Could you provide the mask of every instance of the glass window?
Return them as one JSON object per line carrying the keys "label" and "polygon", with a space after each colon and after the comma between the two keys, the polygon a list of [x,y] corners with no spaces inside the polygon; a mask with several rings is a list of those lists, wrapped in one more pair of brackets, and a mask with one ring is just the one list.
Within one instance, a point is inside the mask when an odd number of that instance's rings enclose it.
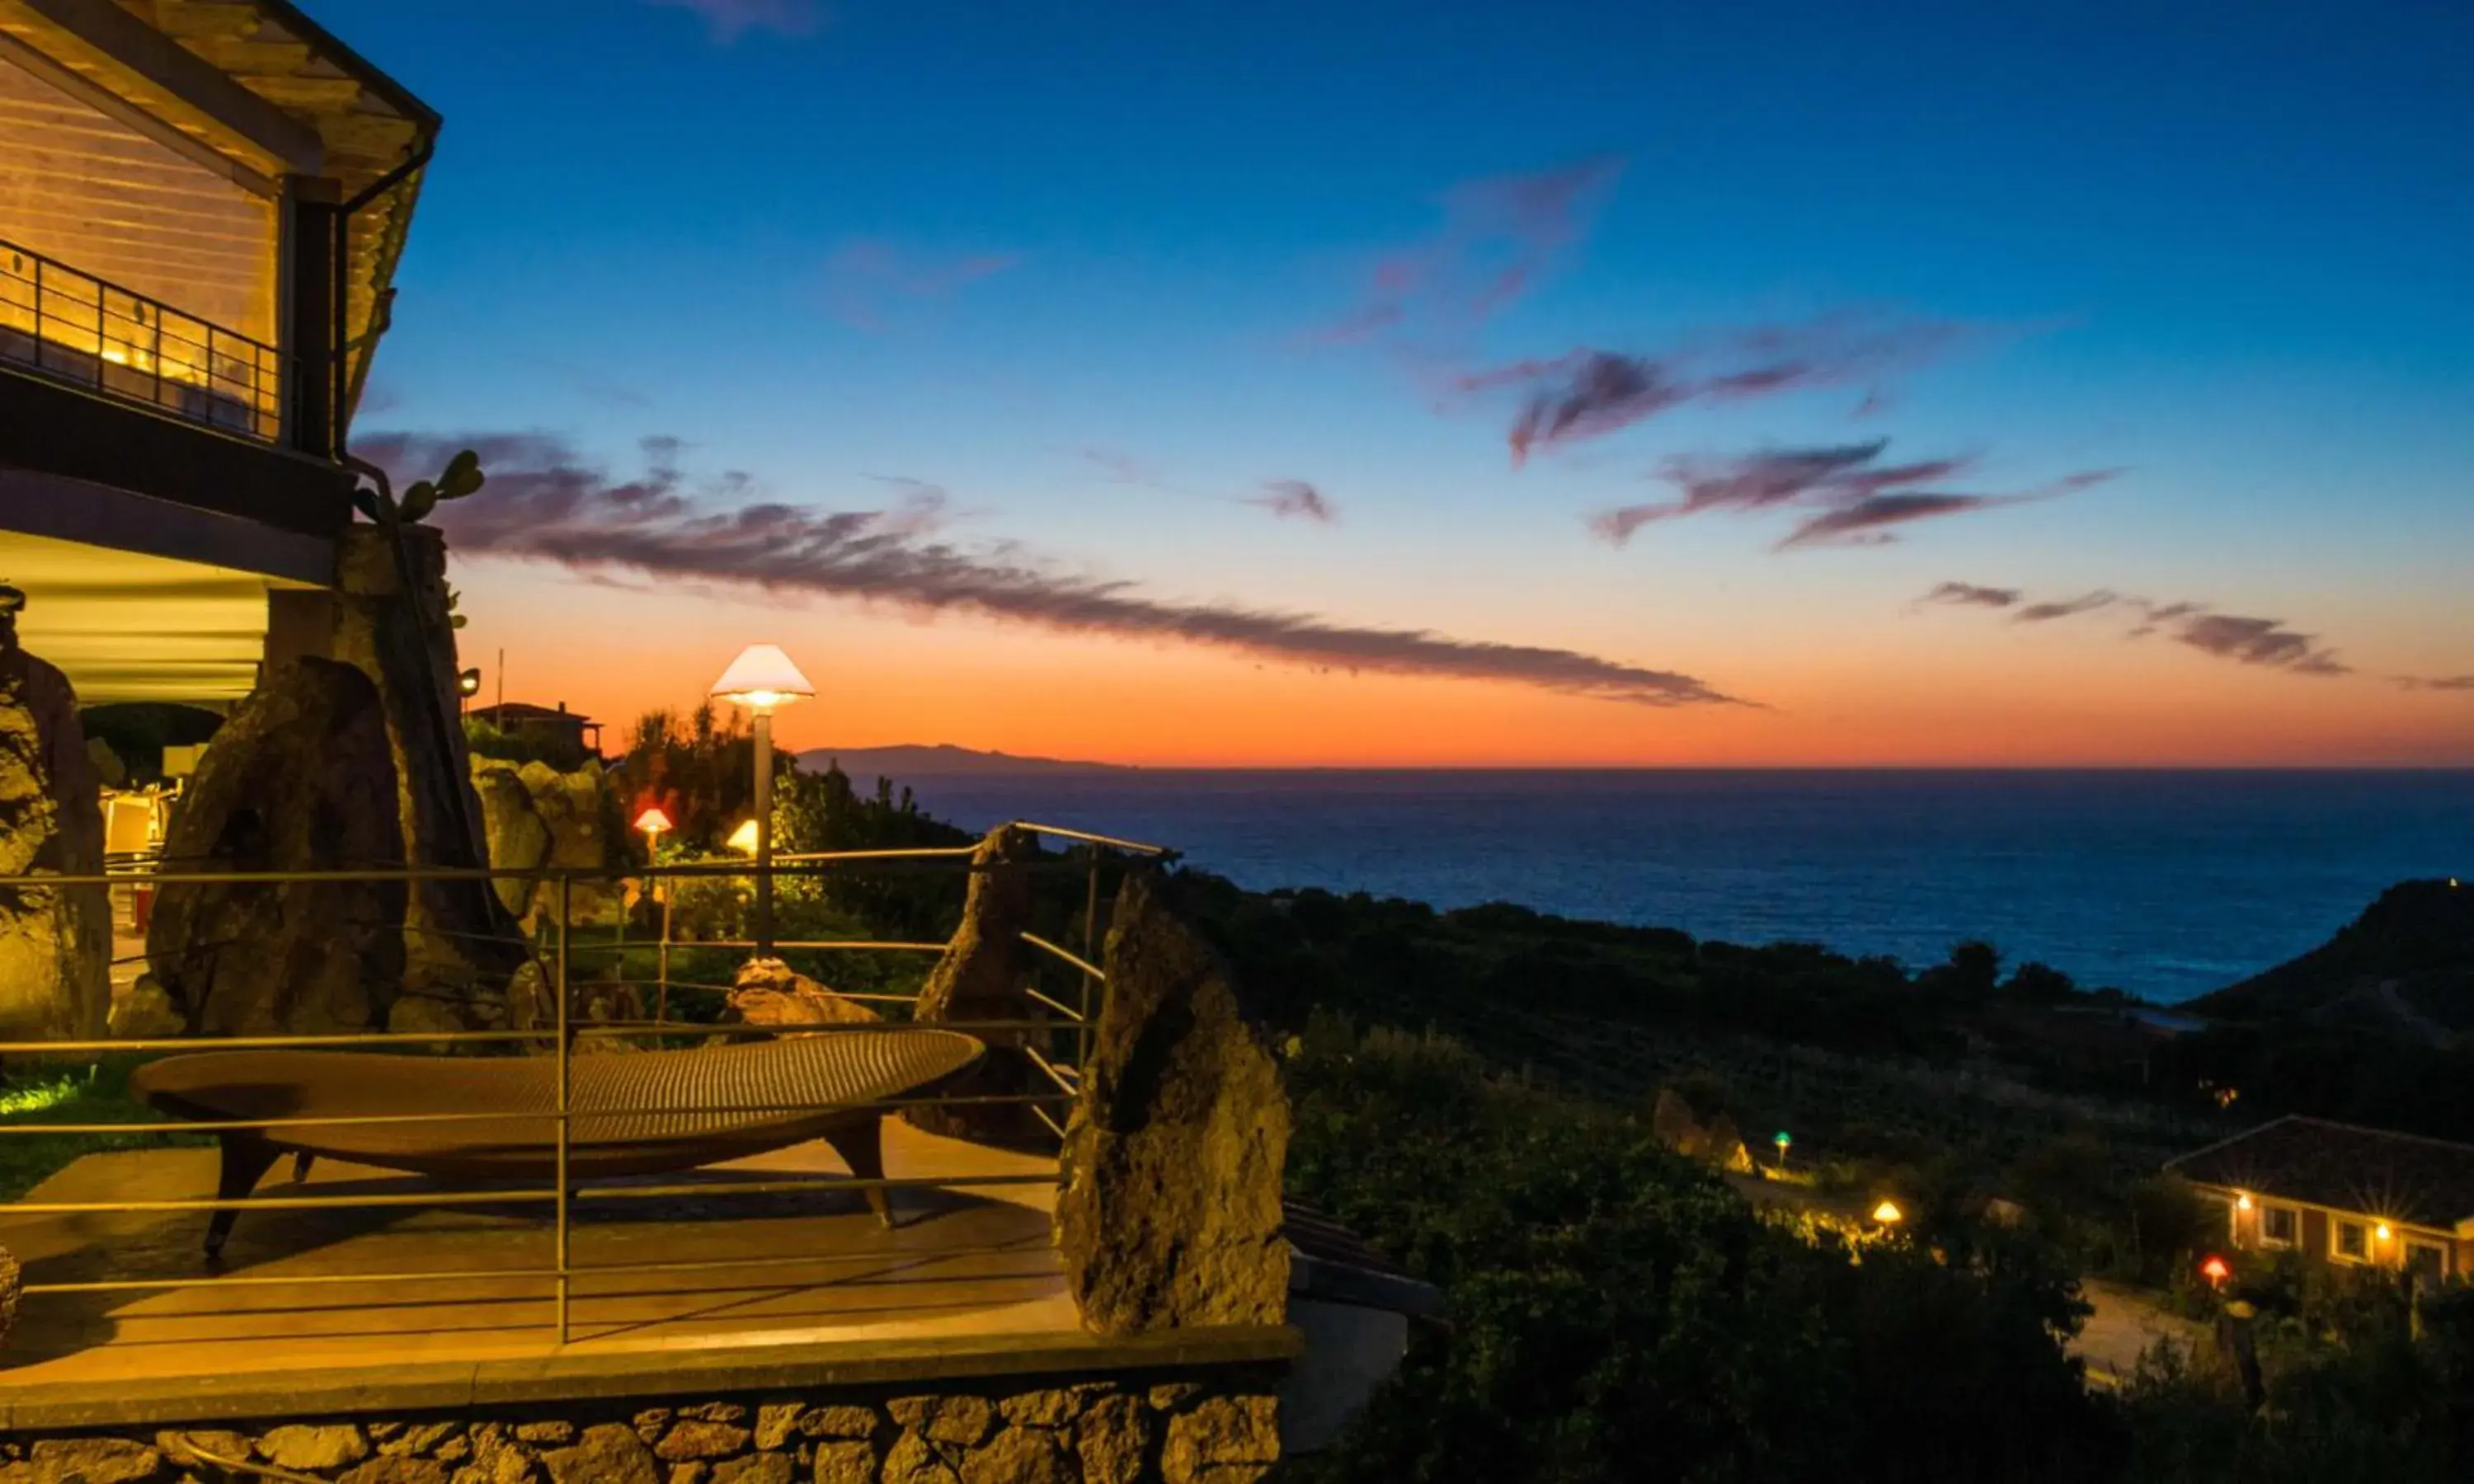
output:
{"label": "glass window", "polygon": [[2336,1250],[2340,1257],[2356,1260],[2366,1260],[2368,1254],[2366,1229],[2359,1222],[2341,1221],[2337,1224]]}
{"label": "glass window", "polygon": [[2262,1234],[2265,1241],[2273,1244],[2292,1246],[2296,1240],[2298,1214],[2293,1209],[2269,1207],[2262,1210]]}

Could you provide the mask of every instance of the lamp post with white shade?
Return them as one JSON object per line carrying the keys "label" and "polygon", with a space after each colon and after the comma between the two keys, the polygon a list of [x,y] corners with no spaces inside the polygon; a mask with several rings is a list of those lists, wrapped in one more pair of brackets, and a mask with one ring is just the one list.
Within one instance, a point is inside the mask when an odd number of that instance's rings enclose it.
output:
{"label": "lamp post with white shade", "polygon": [[778,706],[814,696],[813,686],[777,645],[756,644],[743,650],[712,687],[711,695],[748,708],[753,720],[757,900],[755,937],[759,956],[769,956],[773,938],[771,859],[772,765],[771,714]]}

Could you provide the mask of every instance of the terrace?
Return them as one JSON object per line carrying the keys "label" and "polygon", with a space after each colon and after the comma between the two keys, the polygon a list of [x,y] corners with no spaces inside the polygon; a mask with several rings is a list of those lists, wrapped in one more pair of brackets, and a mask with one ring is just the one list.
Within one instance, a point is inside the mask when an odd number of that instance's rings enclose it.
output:
{"label": "terrace", "polygon": [[[85,884],[163,891],[380,884],[528,888],[555,905],[520,947],[547,989],[545,1023],[468,1032],[202,1036],[0,1045],[13,1073],[101,1060],[104,1077],[143,1060],[203,1051],[381,1049],[456,1066],[527,1057],[554,1069],[558,1106],[529,1113],[559,1170],[585,1157],[597,1119],[868,1113],[883,1116],[882,1169],[861,1167],[829,1137],[669,1172],[554,1179],[438,1177],[323,1157],[305,1170],[279,1169],[235,1203],[203,1135],[289,1137],[367,1123],[438,1128],[483,1115],[455,1102],[393,1113],[297,1112],[205,1122],[144,1114],[136,1123],[21,1106],[0,1124],[0,1139],[96,1140],[0,1210],[0,1245],[23,1263],[22,1309],[0,1363],[0,1426],[132,1428],[238,1418],[404,1416],[429,1408],[574,1407],[601,1399],[781,1389],[1001,1388],[1037,1376],[1100,1386],[1304,1370],[1299,1330],[1280,1323],[1184,1323],[1114,1330],[1086,1312],[1057,1219],[1063,1148],[1091,1115],[1082,1090],[1112,1014],[1113,965],[1097,961],[1127,875],[1165,853],[1155,847],[1049,826],[1008,826],[979,846],[782,855],[768,867],[783,886],[858,873],[885,880],[958,877],[973,886],[958,931],[945,943],[672,936],[667,906],[683,892],[749,886],[764,867],[691,863],[611,873],[566,869],[256,874],[139,860]],[[929,1024],[984,1043],[986,1062],[965,1081],[856,1103],[749,1101],[749,1093],[622,1108],[586,1093],[594,1070],[673,1047],[869,1037]],[[732,961],[770,952],[839,980],[855,961],[934,958],[939,970],[993,950],[1014,964],[1015,1008],[995,1016],[919,992],[834,992],[837,1011],[884,1017],[756,1025],[719,1013]],[[1296,1324],[1336,1283],[1350,1314],[1411,1289],[1328,1225],[1292,1217]],[[1007,918],[988,883],[1007,872],[1051,882],[1044,898],[1079,908],[1079,922],[1046,935]],[[220,1261],[201,1261],[198,1239],[219,1205],[240,1213]],[[990,846],[1036,838],[1064,846],[1008,865]],[[1299,1417],[1346,1415],[1322,1381]],[[1035,1120],[1028,1140],[984,1121],[1016,1110]],[[915,1126],[926,1112],[982,1123],[958,1132]],[[1329,1310],[1318,1319],[1346,1352],[1359,1341]],[[0,889],[82,885],[45,875],[0,880]],[[632,889],[643,911],[594,912]],[[890,1225],[867,1208],[879,1192],[891,1202]]]}

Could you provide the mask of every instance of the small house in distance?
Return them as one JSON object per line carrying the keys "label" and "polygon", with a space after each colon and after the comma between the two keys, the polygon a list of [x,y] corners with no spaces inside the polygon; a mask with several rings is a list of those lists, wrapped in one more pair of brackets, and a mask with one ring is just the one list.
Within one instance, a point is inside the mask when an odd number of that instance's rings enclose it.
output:
{"label": "small house in distance", "polygon": [[580,713],[570,711],[563,701],[550,707],[522,702],[501,702],[467,712],[472,719],[559,758],[563,766],[572,767],[600,754],[601,724]]}
{"label": "small house in distance", "polygon": [[2165,1166],[2226,1207],[2229,1240],[2236,1249],[2257,1252],[2293,1251],[2329,1263],[2402,1270],[2431,1283],[2474,1276],[2474,1146],[2291,1114],[2167,1162]]}

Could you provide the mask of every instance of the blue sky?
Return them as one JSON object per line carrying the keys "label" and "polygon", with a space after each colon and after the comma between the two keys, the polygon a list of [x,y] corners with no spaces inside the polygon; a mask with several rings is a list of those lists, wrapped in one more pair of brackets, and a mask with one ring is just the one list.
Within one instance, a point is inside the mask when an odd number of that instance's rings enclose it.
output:
{"label": "blue sky", "polygon": [[[1689,673],[1803,717],[1813,664],[1982,667],[2027,639],[1999,614],[1913,612],[1933,583],[1961,579],[2050,596],[2100,588],[2275,619],[2340,649],[2357,675],[2335,682],[2176,653],[2201,689],[2240,682],[2266,728],[2285,727],[2312,689],[2409,726],[2412,759],[2474,761],[2474,693],[2390,694],[2393,679],[2474,673],[2474,612],[2459,588],[2474,538],[2474,13],[2462,6],[2066,7],[2028,16],[1987,6],[1114,6],[528,0],[521,5],[325,0],[318,17],[447,115],[365,426],[444,434],[545,429],[622,476],[646,434],[679,437],[692,483],[740,468],[763,497],[842,510],[884,505],[894,475],[950,491],[951,541],[1020,541],[1042,559],[1174,595],[1585,652]],[[1437,396],[1434,376],[1589,347],[1654,358],[1699,336],[1837,315],[1964,328],[1957,346],[1891,371],[1775,396],[1694,401],[1513,467],[1509,400]],[[1888,461],[1971,455],[1964,489],[2015,494],[2091,469],[2121,472],[2070,494],[1901,526],[1895,544],[1780,553],[1777,513],[1730,509],[1657,523],[1619,548],[1589,536],[1592,512],[1665,497],[1651,476],[1667,463],[1880,439]],[[1311,337],[1365,304],[1375,265],[1449,235],[1454,188],[1603,159],[1621,169],[1509,306],[1422,334],[1330,346]],[[574,577],[539,563],[478,562],[466,586],[511,617],[573,591]],[[1241,503],[1277,477],[1310,481],[1341,514],[1328,527]],[[1506,735],[1549,736],[1605,703],[1535,713],[1507,690]],[[2051,682],[2082,686],[2119,630],[2077,632]],[[807,618],[825,644],[883,622],[826,602]],[[2375,759],[2376,740],[2310,732],[2330,758]],[[1137,463],[1156,483],[1115,481],[1084,449]]]}

